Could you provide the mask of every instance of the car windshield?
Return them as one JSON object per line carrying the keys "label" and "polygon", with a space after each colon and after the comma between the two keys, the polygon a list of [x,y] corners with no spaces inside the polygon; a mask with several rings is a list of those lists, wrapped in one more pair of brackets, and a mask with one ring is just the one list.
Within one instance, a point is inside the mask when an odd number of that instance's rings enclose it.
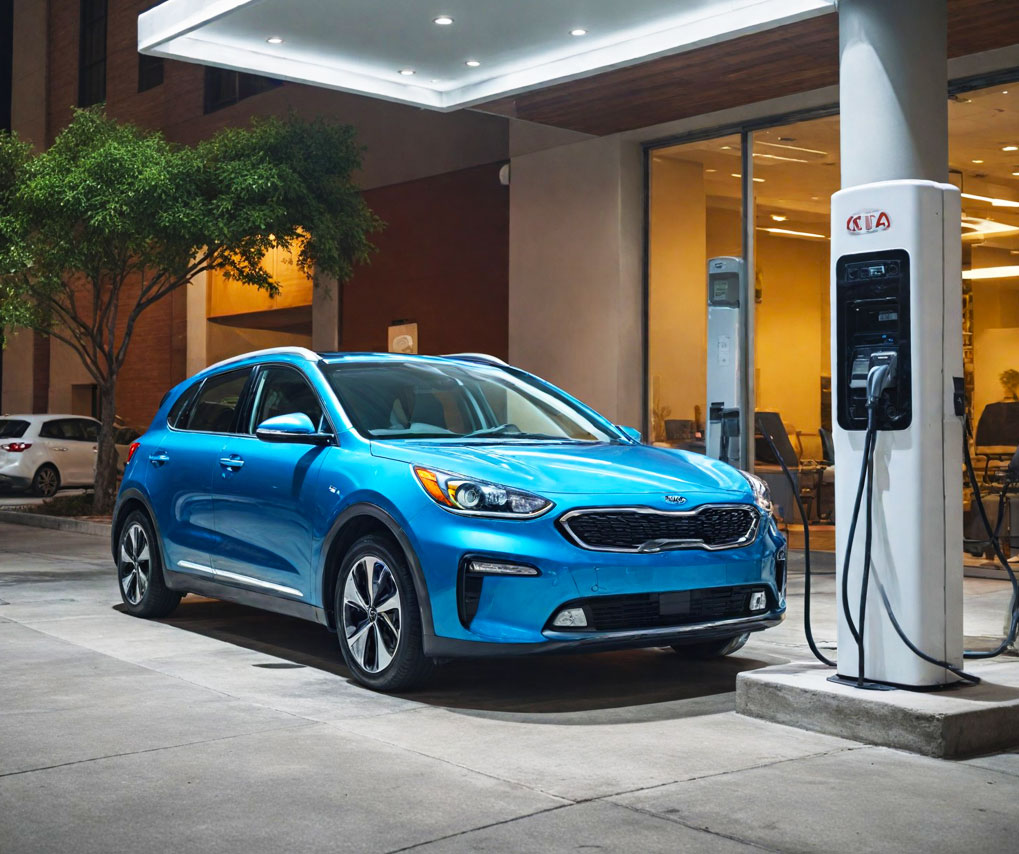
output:
{"label": "car windshield", "polygon": [[491,365],[420,362],[368,361],[323,365],[323,371],[355,427],[364,435],[382,439],[415,439],[426,438],[508,442],[512,441],[601,442],[621,440],[610,424],[578,407],[556,390],[515,371]]}
{"label": "car windshield", "polygon": [[0,419],[0,438],[19,438],[23,436],[29,425],[28,421],[17,419]]}

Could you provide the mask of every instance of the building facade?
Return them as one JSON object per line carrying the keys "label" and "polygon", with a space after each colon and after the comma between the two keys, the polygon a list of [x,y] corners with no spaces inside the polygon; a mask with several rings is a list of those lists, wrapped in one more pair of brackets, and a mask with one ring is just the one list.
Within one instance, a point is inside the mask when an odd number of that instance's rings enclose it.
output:
{"label": "building facade", "polygon": [[[823,458],[820,434],[829,408],[828,198],[839,187],[838,24],[833,12],[446,114],[322,88],[139,55],[136,20],[151,3],[126,0],[13,0],[12,127],[40,147],[50,143],[76,105],[104,100],[111,115],[162,131],[171,140],[190,143],[259,114],[323,115],[354,125],[367,152],[359,181],[369,205],[387,222],[375,260],[342,286],[281,275],[285,289],[275,302],[209,277],[144,313],[121,380],[117,412],[126,423],[145,426],[165,388],[214,360],[257,347],[294,342],[321,349],[386,350],[391,327],[416,323],[419,352],[486,351],[547,377],[620,422],[641,426],[654,442],[683,442],[704,425],[706,361],[706,264],[714,256],[740,256],[755,281],[753,386],[758,408],[780,413],[802,457]],[[976,420],[988,405],[1014,395],[1000,378],[1019,365],[1019,277],[1007,273],[1019,252],[1019,17],[1011,0],[949,0],[950,166],[965,199],[967,377]],[[4,357],[3,410],[87,410],[91,403],[89,380],[68,350],[41,335],[13,331]],[[266,259],[284,273],[287,259]]]}

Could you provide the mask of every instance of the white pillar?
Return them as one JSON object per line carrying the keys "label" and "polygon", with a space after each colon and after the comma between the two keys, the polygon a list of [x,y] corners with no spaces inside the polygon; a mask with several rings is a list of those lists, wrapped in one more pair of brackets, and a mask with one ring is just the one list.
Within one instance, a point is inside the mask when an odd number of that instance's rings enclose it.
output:
{"label": "white pillar", "polygon": [[312,349],[319,352],[336,352],[340,346],[341,303],[342,293],[341,287],[336,278],[316,271],[313,280],[312,317]]}
{"label": "white pillar", "polygon": [[186,375],[190,376],[208,366],[208,334],[207,330],[208,322],[208,274],[202,271],[186,286]]}

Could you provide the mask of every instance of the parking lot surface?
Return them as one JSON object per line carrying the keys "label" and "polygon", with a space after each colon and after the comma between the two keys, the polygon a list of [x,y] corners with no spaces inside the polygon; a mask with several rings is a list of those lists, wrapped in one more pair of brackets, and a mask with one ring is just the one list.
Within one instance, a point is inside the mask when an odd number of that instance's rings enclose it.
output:
{"label": "parking lot surface", "polygon": [[[691,664],[663,650],[447,663],[425,690],[397,697],[371,693],[350,681],[331,633],[310,623],[211,600],[188,596],[170,619],[144,622],[121,612],[108,544],[103,538],[0,523],[0,852],[202,852],[589,851],[835,851],[1014,852],[1019,834],[1019,753],[953,762],[935,760],[740,717],[733,712],[735,677],[740,671],[809,657],[801,634],[802,578],[792,576],[789,619],[727,660]],[[966,631],[972,641],[999,632],[1009,592],[1000,581],[968,579]],[[816,583],[817,636],[824,645],[834,639],[833,577],[825,574]]]}

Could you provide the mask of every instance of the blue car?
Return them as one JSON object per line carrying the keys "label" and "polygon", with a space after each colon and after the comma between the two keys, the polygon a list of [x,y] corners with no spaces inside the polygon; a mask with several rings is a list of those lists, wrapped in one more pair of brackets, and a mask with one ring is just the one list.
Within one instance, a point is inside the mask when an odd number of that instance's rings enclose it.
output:
{"label": "blue car", "polygon": [[166,617],[189,592],[316,621],[337,633],[344,660],[354,678],[375,690],[404,690],[425,681],[436,661],[456,657],[667,646],[688,657],[724,656],[742,647],[750,633],[779,624],[785,613],[786,551],[763,480],[695,453],[646,446],[633,429],[617,427],[578,400],[533,375],[481,354],[434,357],[364,353],[315,353],[299,348],[278,348],[221,361],[168,392],[149,430],[132,445],[114,514],[112,545],[125,610],[140,617]]}

